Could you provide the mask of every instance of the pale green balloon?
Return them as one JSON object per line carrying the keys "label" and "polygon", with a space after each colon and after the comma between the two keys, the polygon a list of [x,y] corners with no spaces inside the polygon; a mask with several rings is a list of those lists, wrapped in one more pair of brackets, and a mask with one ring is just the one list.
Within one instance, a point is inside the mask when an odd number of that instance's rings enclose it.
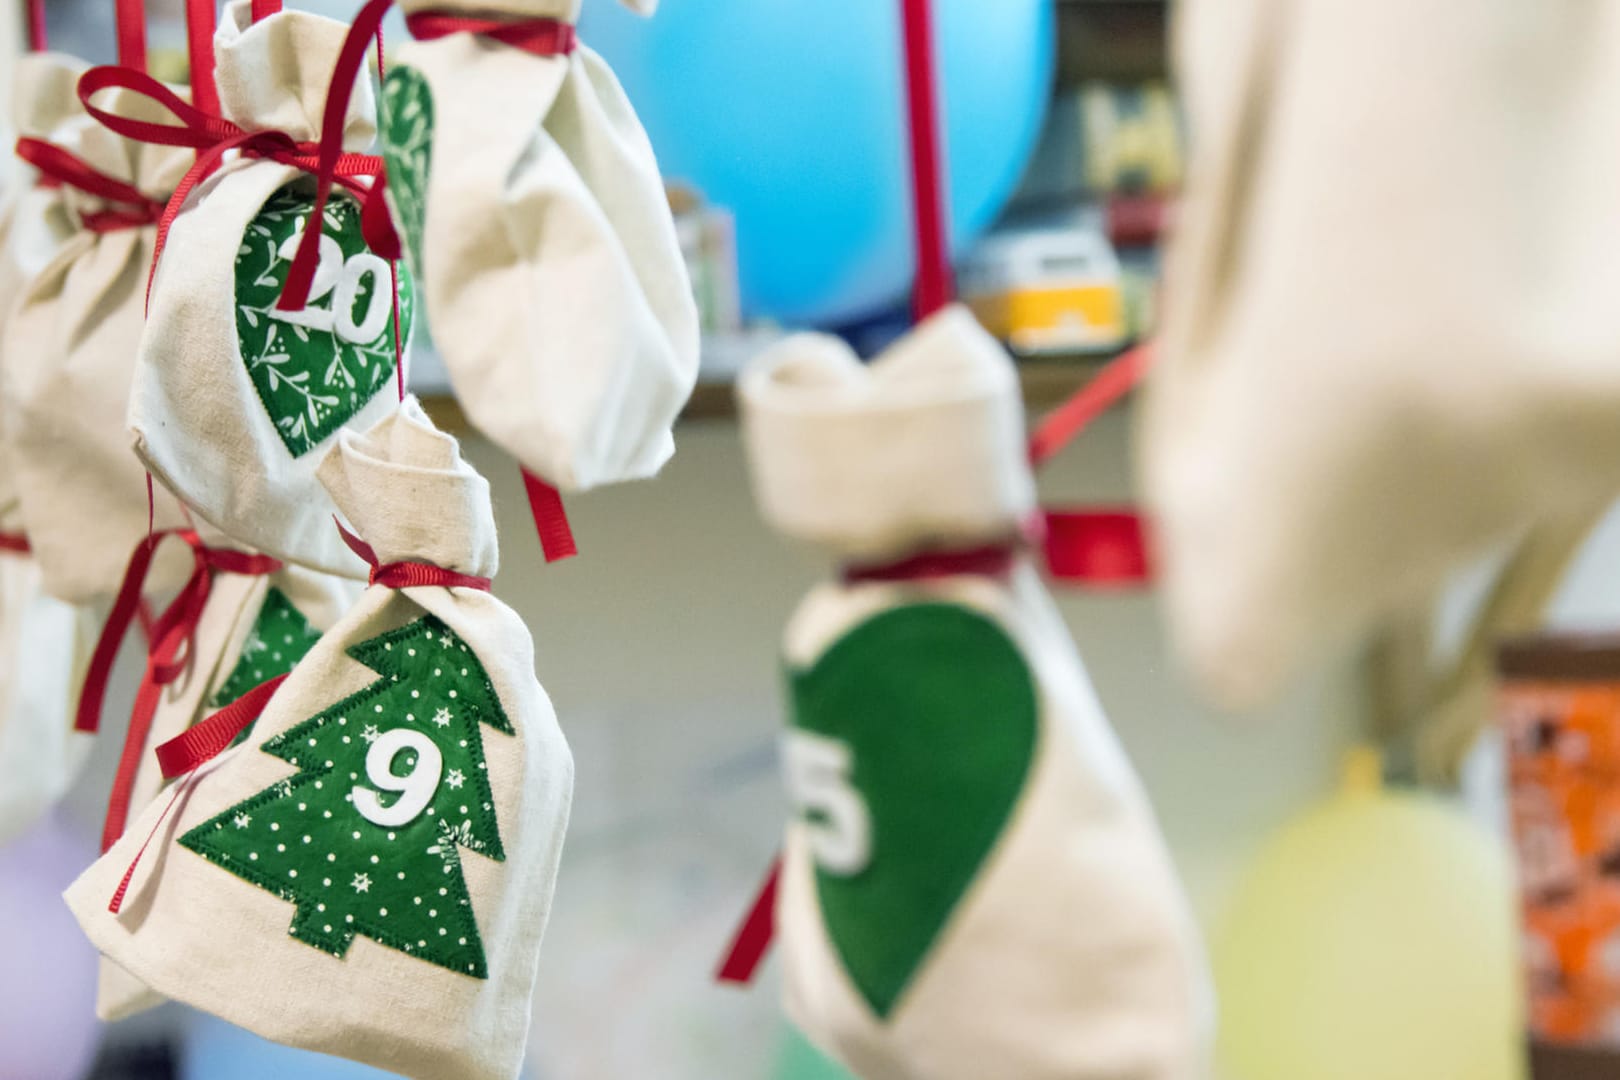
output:
{"label": "pale green balloon", "polygon": [[1354,758],[1345,790],[1283,829],[1265,848],[1238,895],[1230,920],[1214,949],[1221,1003],[1222,1080],[1523,1080],[1527,1073],[1524,1051],[1524,1001],[1514,880],[1504,845],[1439,799],[1380,788],[1376,756]]}

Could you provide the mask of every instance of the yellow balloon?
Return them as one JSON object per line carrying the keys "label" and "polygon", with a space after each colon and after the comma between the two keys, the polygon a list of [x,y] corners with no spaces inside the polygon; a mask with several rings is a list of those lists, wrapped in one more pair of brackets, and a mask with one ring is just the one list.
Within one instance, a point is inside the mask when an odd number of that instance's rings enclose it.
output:
{"label": "yellow balloon", "polygon": [[1524,1005],[1515,886],[1505,847],[1441,800],[1382,789],[1377,754],[1362,752],[1353,757],[1344,791],[1283,829],[1266,847],[1238,896],[1229,923],[1214,950],[1221,1009],[1221,1080],[1522,1080],[1527,1074],[1524,1046]]}

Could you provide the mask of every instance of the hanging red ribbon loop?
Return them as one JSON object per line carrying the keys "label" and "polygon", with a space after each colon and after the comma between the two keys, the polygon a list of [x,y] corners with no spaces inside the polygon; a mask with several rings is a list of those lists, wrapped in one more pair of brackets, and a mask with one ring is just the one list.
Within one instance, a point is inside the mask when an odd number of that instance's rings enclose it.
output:
{"label": "hanging red ribbon loop", "polygon": [[163,687],[181,676],[189,662],[193,639],[216,572],[253,575],[269,574],[283,565],[272,557],[207,547],[193,530],[164,530],[145,537],[134,551],[111,613],[99,639],[81,693],[75,724],[77,731],[94,732],[98,730],[112,668],[121,645],[138,612],[145,580],[157,548],[169,537],[179,537],[191,547],[194,557],[194,573],[151,628],[148,660],[132,711],[110,799],[103,835],[103,851],[120,837],[127,821],[135,777]]}
{"label": "hanging red ribbon loop", "polygon": [[428,563],[401,561],[381,564],[373,548],[334,518],[335,523],[345,544],[371,567],[369,583],[392,589],[424,587],[469,588],[487,592],[491,587],[491,578],[461,573]]}

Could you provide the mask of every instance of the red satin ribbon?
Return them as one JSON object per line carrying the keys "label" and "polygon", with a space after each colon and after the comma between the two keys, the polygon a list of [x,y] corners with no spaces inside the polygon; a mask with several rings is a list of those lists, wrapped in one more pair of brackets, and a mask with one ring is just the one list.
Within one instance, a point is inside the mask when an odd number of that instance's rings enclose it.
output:
{"label": "red satin ribbon", "polygon": [[781,868],[781,859],[779,855],[773,862],[756,897],[727,950],[715,977],[718,982],[744,984],[750,982],[773,941],[775,925],[775,904]]}
{"label": "red satin ribbon", "polygon": [[[235,150],[246,156],[270,160],[309,172],[316,172],[318,144],[297,142],[285,132],[274,130],[249,131],[224,118],[195,107],[146,74],[124,68],[104,66],[89,69],[79,80],[78,95],[87,112],[111,131],[138,142],[197,149],[197,160],[181,181],[160,215],[147,296],[171,226],[196,184],[212,172],[228,152]],[[177,125],[126,118],[96,107],[91,101],[96,93],[116,86],[149,97],[179,121]],[[360,182],[359,178],[381,176],[381,159],[374,155],[339,153],[330,170],[334,181],[364,199],[370,195],[372,187]],[[336,143],[341,150],[341,130]]]}
{"label": "red satin ribbon", "polygon": [[22,534],[14,534],[0,533],[0,551],[16,554],[31,554],[31,546],[26,536]]}
{"label": "red satin ribbon", "polygon": [[132,710],[104,827],[103,851],[119,838],[126,826],[135,776],[163,688],[181,675],[189,662],[194,636],[216,572],[261,576],[278,570],[282,564],[269,556],[206,547],[193,530],[164,530],[145,537],[133,552],[112,610],[92,657],[78,705],[75,726],[78,731],[93,732],[99,730],[106,692],[117,653],[139,610],[143,585],[158,546],[169,537],[179,537],[192,548],[195,570],[178,595],[152,626],[147,664]]}
{"label": "red satin ribbon", "polygon": [[[343,122],[365,54],[394,0],[369,0],[356,15],[335,64],[328,90],[315,168],[316,188],[309,221],[289,271],[278,307],[282,310],[300,310],[305,306],[318,261],[320,222],[333,182],[341,177]],[[527,20],[503,23],[427,12],[416,15],[408,24],[426,31],[426,37],[461,31],[479,33],[543,55],[562,55],[575,47],[573,28],[556,20]],[[397,236],[394,255],[384,257],[398,257]]]}
{"label": "red satin ribbon", "polygon": [[164,204],[148,197],[136,186],[103,173],[69,151],[41,139],[25,136],[17,140],[15,151],[18,157],[31,165],[55,186],[67,186],[115,205],[109,209],[82,214],[81,223],[88,230],[101,233],[153,224],[159,220]]}
{"label": "red satin ribbon", "polygon": [[424,587],[469,588],[488,592],[491,587],[491,578],[465,574],[427,563],[403,561],[381,564],[373,548],[345,527],[341,522],[334,520],[344,542],[371,567],[369,583],[393,589]]}
{"label": "red satin ribbon", "polygon": [[[195,769],[225,750],[245,728],[257,720],[287,675],[281,675],[260,684],[226,707],[213,714],[181,735],[160,745],[155,751],[164,777],[171,780]],[[108,905],[108,910],[115,915],[120,912],[134,875],[150,844],[185,790],[184,785],[176,785],[173,794],[127,868]]]}

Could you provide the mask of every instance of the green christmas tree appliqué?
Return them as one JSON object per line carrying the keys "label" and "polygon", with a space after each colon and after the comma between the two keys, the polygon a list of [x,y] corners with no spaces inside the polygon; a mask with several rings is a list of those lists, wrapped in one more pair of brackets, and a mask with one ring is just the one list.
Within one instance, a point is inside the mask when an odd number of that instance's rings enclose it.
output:
{"label": "green christmas tree appliqu\u00e9", "polygon": [[387,171],[386,193],[396,221],[405,236],[415,272],[419,275],[423,272],[423,238],[434,129],[434,105],[430,86],[422,73],[407,65],[392,65],[383,83],[382,102],[381,148]]}
{"label": "green christmas tree appliqu\u00e9", "polygon": [[[279,311],[278,304],[313,203],[311,197],[292,185],[273,194],[246,228],[235,262],[236,325],[242,358],[258,396],[290,455],[303,456],[352,418],[393,378],[395,362],[392,274],[388,263],[369,250],[362,234],[359,207],[345,192],[334,192],[325,207],[319,261],[305,308],[291,312]],[[400,341],[409,337],[414,305],[413,282],[403,266],[398,271]]]}
{"label": "green christmas tree appliqu\u00e9", "polygon": [[514,735],[486,673],[469,647],[436,617],[430,615],[355,646],[347,654],[379,674],[379,680],[263,744],[262,748],[300,771],[183,834],[180,844],[232,873],[296,905],[290,935],[337,958],[345,955],[356,933],[458,973],[487,979],[487,963],[461,867],[460,847],[504,862],[479,724]]}
{"label": "green christmas tree appliqu\u00e9", "polygon": [[210,702],[211,707],[218,708],[228,705],[266,680],[289,673],[319,639],[321,635],[279,589],[272,587],[268,591],[232,671]]}

